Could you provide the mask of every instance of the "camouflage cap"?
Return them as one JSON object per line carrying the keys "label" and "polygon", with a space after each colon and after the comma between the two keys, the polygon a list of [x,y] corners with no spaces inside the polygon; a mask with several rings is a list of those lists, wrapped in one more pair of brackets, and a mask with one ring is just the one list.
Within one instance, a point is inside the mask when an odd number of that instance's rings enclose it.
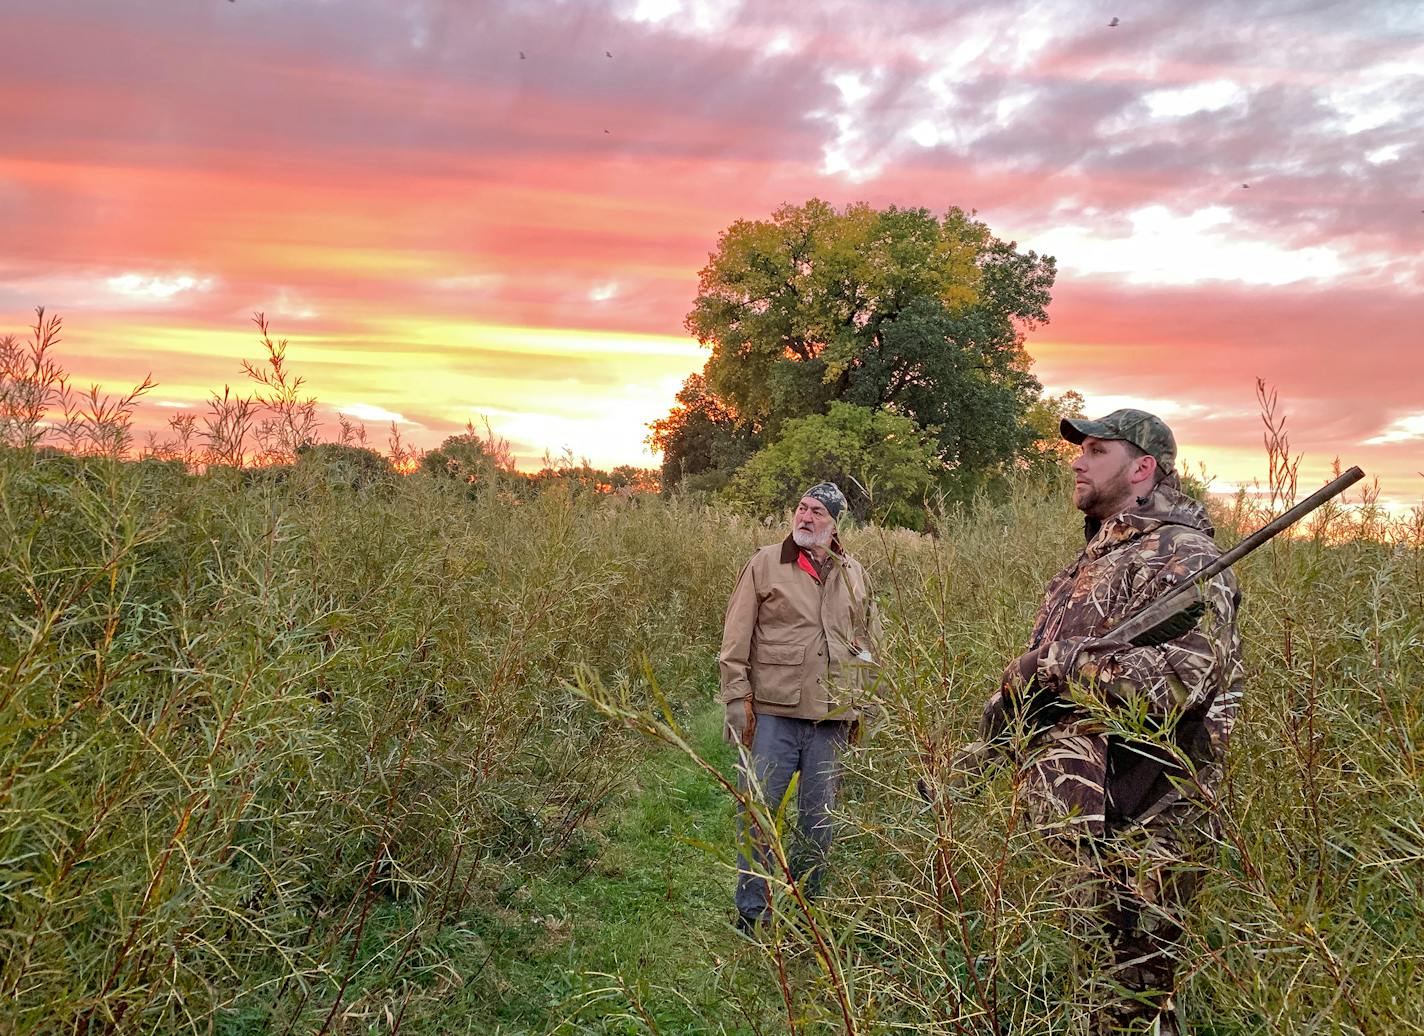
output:
{"label": "camouflage cap", "polygon": [[798,499],[811,497],[822,503],[833,518],[837,520],[846,505],[846,498],[838,486],[830,482],[821,482],[805,490]]}
{"label": "camouflage cap", "polygon": [[1119,409],[1098,420],[1078,418],[1063,418],[1060,424],[1060,431],[1063,438],[1072,443],[1079,444],[1087,437],[1109,440],[1122,440],[1130,443],[1157,460],[1160,477],[1173,471],[1176,457],[1176,444],[1172,431],[1161,419],[1150,413],[1135,409]]}

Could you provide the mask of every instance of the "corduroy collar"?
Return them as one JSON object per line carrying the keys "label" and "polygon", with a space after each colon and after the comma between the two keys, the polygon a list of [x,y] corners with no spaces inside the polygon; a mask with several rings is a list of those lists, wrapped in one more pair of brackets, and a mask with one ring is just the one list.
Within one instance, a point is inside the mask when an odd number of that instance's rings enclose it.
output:
{"label": "corduroy collar", "polygon": [[[792,535],[788,534],[781,545],[780,562],[784,564],[795,564],[798,556],[802,549],[796,544]],[[845,553],[837,535],[833,534],[829,547],[830,551],[840,557],[844,557]]]}

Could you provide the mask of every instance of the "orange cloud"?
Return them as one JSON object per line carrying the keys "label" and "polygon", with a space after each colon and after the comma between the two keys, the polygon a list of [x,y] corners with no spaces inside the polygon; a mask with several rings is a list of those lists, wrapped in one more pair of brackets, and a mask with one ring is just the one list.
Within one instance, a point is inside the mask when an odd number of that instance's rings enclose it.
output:
{"label": "orange cloud", "polygon": [[483,413],[514,431],[527,458],[566,443],[602,462],[646,462],[640,429],[704,357],[681,330],[701,268],[723,227],[807,198],[977,210],[1001,236],[1057,253],[1061,271],[1049,324],[1027,340],[1043,382],[1100,400],[1131,398],[1170,405],[1185,448],[1235,483],[1264,471],[1253,393],[1257,376],[1277,387],[1312,475],[1338,454],[1382,473],[1387,496],[1419,499],[1414,421],[1424,372],[1424,283],[1416,170],[1424,158],[1424,92],[1410,69],[1413,14],[1361,8],[1344,35],[1330,10],[1303,9],[1245,22],[1210,1],[1192,20],[1164,0],[1143,3],[1114,30],[1067,4],[1047,17],[1039,4],[946,10],[900,0],[855,7],[585,5],[554,20],[541,2],[397,5],[368,2],[101,6],[62,0],[6,15],[14,39],[0,98],[8,145],[0,161],[0,213],[9,246],[0,258],[0,321],[19,330],[37,303],[66,314],[65,354],[79,377],[125,389],[152,370],[163,401],[197,403],[256,355],[249,314],[265,310],[318,397],[333,410],[402,414],[425,446]]}

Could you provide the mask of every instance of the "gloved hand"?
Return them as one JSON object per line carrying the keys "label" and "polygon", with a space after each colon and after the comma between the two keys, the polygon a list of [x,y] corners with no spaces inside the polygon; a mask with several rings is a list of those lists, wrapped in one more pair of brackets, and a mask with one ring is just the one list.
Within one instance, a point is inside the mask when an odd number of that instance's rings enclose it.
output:
{"label": "gloved hand", "polygon": [[728,743],[750,747],[755,733],[756,717],[752,707],[752,702],[749,697],[727,702],[723,734]]}
{"label": "gloved hand", "polygon": [[1034,681],[1044,648],[1042,646],[1023,653],[1007,666],[1001,679],[1001,689],[1006,697],[1017,703],[1028,700],[1032,695],[1034,688]]}
{"label": "gloved hand", "polygon": [[978,727],[979,737],[983,742],[996,742],[1005,738],[1011,720],[1010,709],[1013,703],[1007,698],[1007,693],[1001,687],[992,693],[983,708]]}
{"label": "gloved hand", "polygon": [[1010,663],[1002,674],[1000,684],[990,695],[984,706],[978,728],[980,742],[996,744],[1006,739],[1011,725],[1027,703],[1031,702],[1034,689],[1033,684],[1042,651],[1040,647],[1024,653]]}
{"label": "gloved hand", "polygon": [[991,698],[980,726],[981,738],[994,742],[1011,721],[1020,719],[1032,726],[1042,725],[1068,706],[1060,697],[1061,689],[1051,680],[1045,681],[1040,678],[1039,665],[1052,644],[1043,644],[1020,655],[1005,670],[998,693]]}

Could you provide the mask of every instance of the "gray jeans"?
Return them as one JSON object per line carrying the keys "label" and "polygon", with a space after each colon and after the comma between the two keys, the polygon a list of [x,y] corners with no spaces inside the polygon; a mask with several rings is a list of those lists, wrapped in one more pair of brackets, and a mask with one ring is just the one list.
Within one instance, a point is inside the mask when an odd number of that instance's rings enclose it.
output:
{"label": "gray jeans", "polygon": [[[749,759],[767,804],[774,811],[786,794],[793,775],[800,772],[796,801],[797,845],[791,855],[792,876],[808,896],[818,892],[833,832],[831,814],[835,806],[840,774],[838,755],[847,743],[848,725],[844,720],[816,721],[759,714]],[[753,874],[744,855],[739,855],[735,903],[744,918],[760,920],[771,917],[770,891],[766,879]],[[754,830],[750,834],[758,869],[765,873],[768,862],[764,836]],[[748,837],[746,816],[738,821],[744,842]],[[744,791],[749,785],[743,772],[739,783]]]}

